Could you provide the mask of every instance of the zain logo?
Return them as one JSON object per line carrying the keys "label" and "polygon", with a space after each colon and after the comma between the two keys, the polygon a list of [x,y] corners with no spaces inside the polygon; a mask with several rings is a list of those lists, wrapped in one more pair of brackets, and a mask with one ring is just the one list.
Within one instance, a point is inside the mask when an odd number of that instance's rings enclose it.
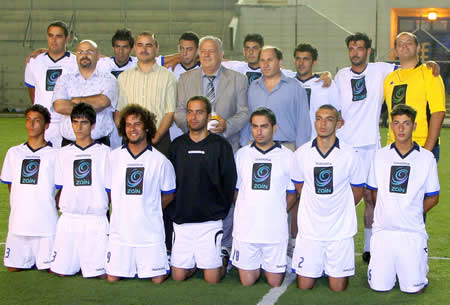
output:
{"label": "zain logo", "polygon": [[60,72],[58,71],[53,71],[49,76],[49,85],[54,85],[59,77],[60,76]]}
{"label": "zain logo", "polygon": [[354,93],[357,94],[361,94],[365,88],[365,83],[364,79],[360,79],[356,80],[354,89],[355,87]]}
{"label": "zain logo", "polygon": [[78,179],[82,179],[89,175],[90,171],[90,164],[88,161],[84,161],[80,163],[75,170],[75,177]]}
{"label": "zain logo", "polygon": [[34,160],[30,162],[23,168],[23,175],[26,179],[27,178],[34,176],[38,172],[39,168],[39,163],[36,161]]}
{"label": "zain logo", "polygon": [[53,91],[56,82],[62,73],[62,69],[48,69],[46,73],[46,91]]}
{"label": "zain logo", "polygon": [[258,183],[265,181],[270,175],[270,167],[266,165],[263,165],[265,166],[261,166],[258,170],[257,168],[256,172],[255,172],[253,180]]}
{"label": "zain logo", "polygon": [[142,182],[143,178],[143,171],[136,169],[134,169],[130,175],[127,181],[127,185],[129,188],[133,188],[137,186]]}
{"label": "zain logo", "polygon": [[253,164],[252,173],[252,189],[257,190],[269,190],[270,188],[270,183],[272,164],[270,163],[255,163]]}
{"label": "zain logo", "polygon": [[398,85],[394,87],[392,94],[392,107],[399,104],[405,104],[406,102],[406,96],[407,88],[407,84],[402,84],[404,85]]}
{"label": "zain logo", "polygon": [[405,194],[407,191],[408,182],[410,173],[410,166],[392,166],[391,168],[390,183],[390,192],[392,193],[396,193]]}
{"label": "zain logo", "polygon": [[330,183],[332,179],[332,172],[330,169],[326,169],[321,170],[319,174],[316,178],[316,185],[320,187],[323,187]]}

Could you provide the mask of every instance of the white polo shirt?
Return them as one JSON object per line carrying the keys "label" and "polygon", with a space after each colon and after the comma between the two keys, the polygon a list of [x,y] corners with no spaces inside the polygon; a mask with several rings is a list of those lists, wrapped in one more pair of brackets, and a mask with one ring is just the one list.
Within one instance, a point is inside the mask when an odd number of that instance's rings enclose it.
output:
{"label": "white polo shirt", "polygon": [[55,197],[54,170],[56,150],[49,144],[34,151],[27,143],[16,146],[11,147],[6,154],[3,164],[1,175],[1,181],[6,184],[11,184],[9,225],[8,227],[9,233],[25,236],[51,236],[55,234],[56,230],[56,225],[58,217],[56,208]]}
{"label": "white polo shirt", "polygon": [[343,141],[355,147],[369,146],[380,147],[379,121],[383,99],[383,87],[386,76],[394,70],[396,65],[382,62],[375,63],[368,63],[366,69],[360,73],[356,73],[349,67],[341,69],[336,75],[334,80],[339,89],[342,116],[345,122],[343,127],[337,131],[337,136]]}
{"label": "white polo shirt", "polygon": [[174,193],[176,188],[174,168],[168,159],[160,152],[150,146],[135,157],[126,144],[110,152],[105,172],[107,191],[111,192],[112,212],[110,223],[110,241],[117,244],[135,247],[143,247],[162,242],[165,240],[164,226],[162,216],[161,193]]}
{"label": "white polo shirt", "polygon": [[241,241],[251,243],[279,243],[288,239],[288,230],[286,192],[295,193],[295,187],[290,179],[290,170],[293,154],[290,150],[278,143],[266,151],[262,151],[253,144],[242,147],[236,154],[237,182],[236,189],[239,190],[234,213],[233,237]]}
{"label": "white polo shirt", "polygon": [[357,152],[350,146],[342,142],[337,138],[335,143],[325,156],[318,149],[316,139],[305,144],[296,150],[291,168],[291,179],[295,184],[303,183],[298,212],[298,224],[299,236],[307,239],[323,241],[333,241],[340,240],[354,236],[357,232],[357,224],[355,204],[351,186],[363,187],[365,183],[365,178],[359,168],[360,164]]}
{"label": "white polo shirt", "polygon": [[34,104],[39,104],[47,108],[51,113],[51,119],[52,123],[59,122],[62,116],[54,111],[52,108],[52,101],[53,91],[57,80],[62,74],[76,71],[78,68],[76,60],[76,56],[67,51],[61,58],[54,60],[47,52],[39,55],[35,58],[31,58],[25,69],[24,82],[27,87],[36,89],[35,90]]}
{"label": "white polo shirt", "polygon": [[330,87],[322,87],[324,81],[316,81],[321,77],[315,73],[313,76],[303,81],[298,78],[298,76],[294,77],[298,80],[305,90],[307,94],[310,115],[311,125],[312,123],[311,141],[317,137],[317,133],[315,127],[315,119],[316,113],[320,106],[327,104],[334,106],[339,112],[341,109],[339,92],[335,82],[333,80]]}
{"label": "white polo shirt", "polygon": [[428,239],[423,218],[423,210],[424,196],[431,196],[439,194],[440,190],[436,161],[432,153],[421,147],[415,142],[413,148],[406,154],[402,156],[393,143],[377,151],[369,173],[368,182],[368,188],[378,190],[374,214],[373,232],[384,230],[397,231],[416,232]]}
{"label": "white polo shirt", "polygon": [[55,172],[55,184],[57,189],[62,189],[59,205],[61,212],[75,214],[105,216],[108,209],[109,202],[107,194],[105,190],[104,178],[106,158],[110,151],[109,147],[98,142],[94,142],[88,146],[83,148],[74,143],[61,148],[58,152],[56,157]]}

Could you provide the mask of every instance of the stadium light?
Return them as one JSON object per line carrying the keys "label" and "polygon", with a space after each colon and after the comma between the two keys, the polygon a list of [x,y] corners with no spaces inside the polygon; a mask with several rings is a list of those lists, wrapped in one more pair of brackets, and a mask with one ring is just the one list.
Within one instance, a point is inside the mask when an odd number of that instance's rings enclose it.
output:
{"label": "stadium light", "polygon": [[427,20],[433,21],[437,20],[437,13],[435,12],[429,12],[427,18],[429,19]]}

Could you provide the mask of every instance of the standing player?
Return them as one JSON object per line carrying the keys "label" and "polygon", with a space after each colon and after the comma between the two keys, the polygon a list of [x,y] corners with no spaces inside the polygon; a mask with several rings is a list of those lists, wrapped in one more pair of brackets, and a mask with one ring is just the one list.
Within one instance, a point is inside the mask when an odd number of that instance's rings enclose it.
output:
{"label": "standing player", "polygon": [[428,261],[427,235],[424,222],[423,215],[438,203],[440,189],[436,161],[432,153],[413,142],[412,135],[416,125],[415,120],[417,112],[408,105],[396,105],[391,113],[391,127],[396,141],[377,152],[370,171],[368,186],[373,192],[376,203],[373,227],[374,232],[371,241],[372,256],[368,270],[368,281],[371,288],[377,291],[389,291],[394,287],[397,275],[401,292],[414,293],[422,292],[427,285]]}
{"label": "standing player", "polygon": [[268,283],[272,286],[280,286],[284,278],[287,262],[286,254],[289,236],[288,229],[287,212],[296,201],[295,187],[290,180],[290,170],[293,154],[288,148],[273,140],[273,135],[277,127],[275,114],[267,108],[260,108],[253,112],[250,118],[252,135],[255,140],[253,144],[241,148],[236,154],[236,163],[238,178],[236,188],[237,197],[234,217],[232,263],[238,268],[241,282],[244,286],[249,286],[254,284],[260,276],[260,268],[264,269]]}
{"label": "standing player", "polygon": [[152,278],[153,283],[161,283],[166,279],[169,268],[166,250],[162,210],[173,200],[175,189],[175,173],[173,167],[164,155],[151,146],[151,142],[156,132],[155,115],[137,104],[131,104],[122,109],[118,132],[126,139],[126,144],[112,151],[107,162],[105,177],[107,190],[111,193],[112,210],[110,234],[106,262],[107,280],[113,283],[123,277],[132,278],[137,274],[139,278]]}
{"label": "standing player", "polygon": [[221,249],[223,230],[223,220],[227,215],[232,204],[236,182],[236,170],[231,144],[223,137],[208,131],[207,125],[211,115],[211,104],[205,96],[193,96],[186,103],[186,120],[189,131],[173,141],[169,150],[169,158],[174,165],[177,177],[177,192],[175,202],[170,206],[172,218],[174,222],[174,240],[171,259],[172,269],[172,278],[179,281],[187,279],[194,274],[197,268],[204,269],[204,279],[210,283],[217,283],[224,277],[225,271],[224,265],[228,265],[228,258],[221,260]]}
{"label": "standing player", "polygon": [[65,49],[69,39],[69,35],[67,25],[61,21],[55,21],[48,26],[47,31],[47,35],[48,51],[30,60],[25,69],[25,84],[28,88],[30,98],[33,104],[40,104],[47,108],[51,113],[51,122],[49,127],[45,133],[45,139],[50,142],[56,147],[60,147],[62,139],[60,131],[60,125],[61,115],[55,112],[52,108],[52,96],[56,81],[63,73],[72,72],[77,69],[76,57]]}
{"label": "standing player", "polygon": [[340,111],[339,94],[338,88],[333,80],[331,84],[328,88],[323,86],[323,81],[317,82],[321,77],[317,74],[313,74],[313,67],[317,64],[318,56],[318,50],[309,44],[299,44],[294,51],[294,63],[296,67],[297,73],[295,77],[300,83],[307,93],[311,124],[312,124],[311,140],[317,136],[314,126],[316,112],[321,105],[328,104],[332,105]]}
{"label": "standing player", "polygon": [[31,268],[34,264],[39,269],[49,269],[57,220],[57,213],[55,199],[54,174],[54,161],[56,152],[50,143],[45,140],[44,133],[50,123],[50,112],[41,105],[33,105],[25,111],[26,120],[25,125],[28,136],[27,142],[9,149],[4,160],[1,176],[1,181],[9,186],[10,198],[10,212],[8,232],[5,248],[4,265],[11,271],[18,271]]}
{"label": "standing player", "polygon": [[335,291],[343,291],[348,283],[348,278],[355,273],[353,236],[357,233],[357,225],[355,205],[361,199],[365,182],[365,177],[359,169],[359,157],[352,147],[340,141],[335,134],[339,124],[339,113],[332,105],[323,105],[317,110],[315,123],[317,138],[305,144],[295,152],[293,165],[291,171],[291,177],[300,196],[298,216],[298,226],[299,230],[292,262],[292,266],[297,274],[297,284],[300,289],[310,289],[314,286],[316,279],[322,276],[323,272],[328,275],[330,288]]}
{"label": "standing player", "polygon": [[105,161],[110,150],[109,147],[93,140],[91,134],[96,122],[96,112],[90,104],[80,103],[74,106],[71,115],[72,126],[76,138],[75,142],[62,148],[57,152],[55,167],[55,183],[60,192],[59,208],[62,214],[58,222],[51,268],[53,272],[63,276],[76,274],[81,269],[83,277],[104,277],[105,271],[105,258],[109,223],[106,216],[109,202],[104,183]]}

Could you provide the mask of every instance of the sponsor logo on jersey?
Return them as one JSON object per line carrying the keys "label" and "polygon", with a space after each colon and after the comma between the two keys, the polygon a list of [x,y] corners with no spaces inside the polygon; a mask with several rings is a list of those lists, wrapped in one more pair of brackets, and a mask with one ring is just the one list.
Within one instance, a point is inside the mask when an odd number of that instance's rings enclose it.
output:
{"label": "sponsor logo on jersey", "polygon": [[111,71],[111,74],[116,78],[120,77],[118,76],[124,71]]}
{"label": "sponsor logo on jersey", "polygon": [[21,174],[20,183],[23,184],[36,184],[38,183],[38,179],[40,164],[40,159],[24,159],[22,163],[22,167]]}
{"label": "sponsor logo on jersey", "polygon": [[364,100],[367,96],[367,91],[365,81],[365,77],[361,77],[363,78],[355,79],[351,79],[352,95],[353,95],[352,100],[353,101],[359,101]]}
{"label": "sponsor logo on jersey", "polygon": [[392,94],[392,108],[397,105],[400,104],[405,104],[406,102],[406,96],[407,84],[402,84],[404,85],[400,85],[394,86]]}
{"label": "sponsor logo on jersey", "polygon": [[143,191],[143,180],[145,167],[131,167],[126,169],[126,173],[125,190],[126,195],[142,195]]}
{"label": "sponsor logo on jersey", "polygon": [[246,75],[248,79],[248,85],[249,87],[251,83],[255,80],[261,77],[262,73],[261,72],[257,72],[250,71],[246,72]]}
{"label": "sponsor logo on jersey", "polygon": [[62,73],[62,69],[48,69],[46,73],[46,91],[53,91],[57,80],[60,76]]}
{"label": "sponsor logo on jersey", "polygon": [[408,184],[410,172],[410,166],[392,166],[391,169],[390,180],[390,184],[389,188],[391,193],[398,193],[405,194],[407,191]]}
{"label": "sponsor logo on jersey", "polygon": [[255,190],[270,190],[270,181],[272,164],[270,163],[254,163],[253,165],[252,176],[252,189]]}
{"label": "sponsor logo on jersey", "polygon": [[77,159],[79,160],[74,160],[73,167],[73,174],[74,186],[90,186],[92,183],[92,160],[90,159]]}
{"label": "sponsor logo on jersey", "polygon": [[316,194],[326,195],[334,193],[333,192],[333,167],[329,166],[331,167],[314,167],[314,181]]}

